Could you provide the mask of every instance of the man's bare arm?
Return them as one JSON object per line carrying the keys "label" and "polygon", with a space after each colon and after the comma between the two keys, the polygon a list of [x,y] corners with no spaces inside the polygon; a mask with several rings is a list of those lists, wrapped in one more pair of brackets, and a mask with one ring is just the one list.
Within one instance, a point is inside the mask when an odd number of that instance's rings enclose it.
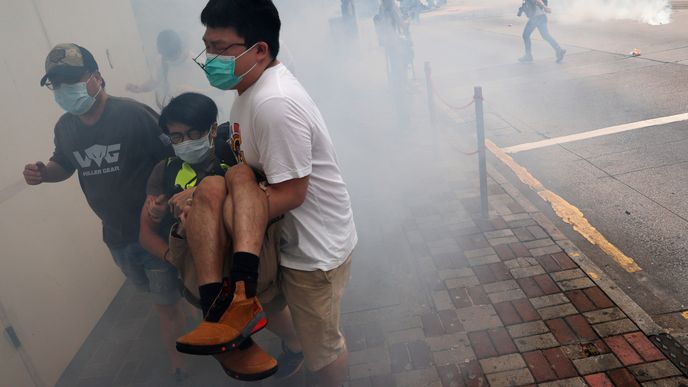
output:
{"label": "man's bare arm", "polygon": [[266,192],[268,196],[269,219],[274,219],[302,205],[306,197],[309,181],[309,176],[301,178],[289,180],[284,182],[268,186]]}

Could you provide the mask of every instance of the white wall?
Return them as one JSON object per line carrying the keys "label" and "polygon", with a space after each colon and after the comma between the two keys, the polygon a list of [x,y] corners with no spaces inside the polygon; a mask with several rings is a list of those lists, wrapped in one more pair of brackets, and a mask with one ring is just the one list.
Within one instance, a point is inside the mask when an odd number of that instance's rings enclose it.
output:
{"label": "white wall", "polygon": [[[53,127],[61,112],[55,104],[49,91],[39,86],[39,81],[44,73],[44,59],[52,45],[64,42],[75,42],[89,49],[98,61],[110,94],[123,95],[124,86],[129,79],[142,79],[148,76],[136,24],[128,1],[86,0],[2,0],[0,18],[0,113],[2,125],[0,135],[0,305],[4,307],[9,321],[15,329],[43,382],[47,385],[53,385],[109,304],[123,282],[123,278],[102,242],[100,222],[89,210],[75,177],[63,183],[28,188],[20,181],[24,163],[40,160],[47,161],[53,150]],[[8,347],[4,341],[0,347],[0,360],[10,356]],[[4,368],[0,376],[0,387],[12,380]]]}

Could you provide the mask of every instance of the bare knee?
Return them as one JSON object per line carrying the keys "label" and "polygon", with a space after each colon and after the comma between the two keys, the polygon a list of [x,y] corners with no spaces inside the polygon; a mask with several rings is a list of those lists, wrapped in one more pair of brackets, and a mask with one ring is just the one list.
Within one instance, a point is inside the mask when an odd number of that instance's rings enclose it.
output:
{"label": "bare knee", "polygon": [[212,207],[221,207],[227,195],[227,191],[222,177],[218,176],[209,176],[203,179],[194,193],[193,198],[194,204],[205,204]]}
{"label": "bare knee", "polygon": [[229,169],[229,170],[225,176],[228,191],[232,191],[232,187],[236,187],[240,186],[244,184],[256,183],[256,178],[252,170],[247,164],[241,163]]}

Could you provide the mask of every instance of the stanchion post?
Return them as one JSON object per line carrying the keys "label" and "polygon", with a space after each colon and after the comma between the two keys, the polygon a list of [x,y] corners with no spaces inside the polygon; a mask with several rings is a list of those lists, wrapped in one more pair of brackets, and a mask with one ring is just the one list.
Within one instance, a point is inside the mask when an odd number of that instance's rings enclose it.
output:
{"label": "stanchion post", "polygon": [[430,117],[431,122],[433,126],[436,124],[436,117],[434,95],[434,90],[432,82],[431,66],[429,61],[424,63],[424,68],[426,83],[426,87],[428,102],[428,106]]}
{"label": "stanchion post", "polygon": [[485,143],[484,122],[483,99],[482,87],[478,86],[474,88],[474,97],[476,113],[477,133],[477,143],[479,159],[480,197],[481,195],[481,215],[484,219],[488,219],[488,203],[487,180],[486,166]]}

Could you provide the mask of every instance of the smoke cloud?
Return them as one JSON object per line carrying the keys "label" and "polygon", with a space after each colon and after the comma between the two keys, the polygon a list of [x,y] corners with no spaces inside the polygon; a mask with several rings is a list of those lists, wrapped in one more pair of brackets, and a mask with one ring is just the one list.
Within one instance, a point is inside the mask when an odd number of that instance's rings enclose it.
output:
{"label": "smoke cloud", "polygon": [[670,0],[558,0],[551,2],[553,7],[557,10],[555,18],[560,22],[569,23],[576,23],[584,21],[632,20],[652,25],[660,25],[670,23],[672,10],[670,4]]}

